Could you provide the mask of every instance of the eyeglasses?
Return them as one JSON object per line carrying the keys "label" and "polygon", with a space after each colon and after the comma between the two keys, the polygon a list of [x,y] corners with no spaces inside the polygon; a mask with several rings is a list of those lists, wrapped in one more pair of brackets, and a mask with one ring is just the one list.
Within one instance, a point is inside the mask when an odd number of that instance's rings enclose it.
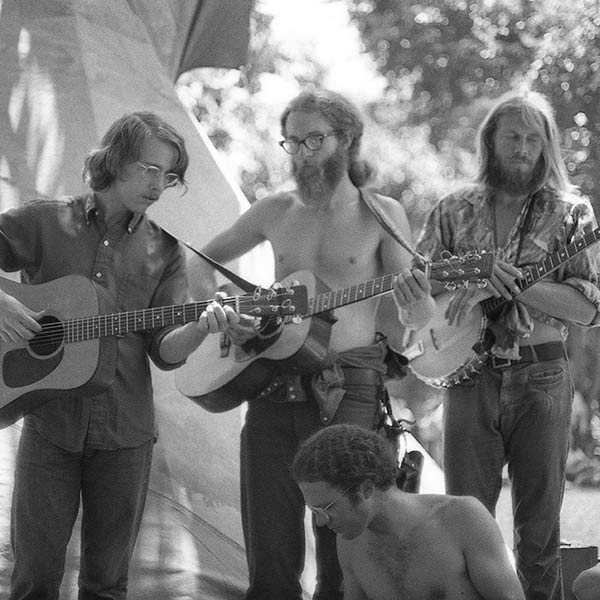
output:
{"label": "eyeglasses", "polygon": [[308,150],[315,151],[319,150],[322,146],[325,138],[336,135],[336,131],[335,130],[326,134],[316,133],[311,134],[300,140],[292,138],[287,138],[279,142],[279,145],[289,154],[295,154],[299,152],[301,145],[304,145]]}
{"label": "eyeglasses", "polygon": [[162,179],[166,188],[175,186],[181,183],[181,179],[176,173],[168,172],[166,173],[157,167],[152,165],[147,165],[141,161],[137,161],[136,164],[142,168],[144,177],[151,181],[158,181]]}
{"label": "eyeglasses", "polygon": [[313,513],[315,517],[319,518],[326,523],[330,522],[331,517],[327,512],[331,507],[343,497],[351,490],[356,486],[352,485],[345,490],[338,496],[332,501],[324,507],[314,507],[307,505],[308,509]]}

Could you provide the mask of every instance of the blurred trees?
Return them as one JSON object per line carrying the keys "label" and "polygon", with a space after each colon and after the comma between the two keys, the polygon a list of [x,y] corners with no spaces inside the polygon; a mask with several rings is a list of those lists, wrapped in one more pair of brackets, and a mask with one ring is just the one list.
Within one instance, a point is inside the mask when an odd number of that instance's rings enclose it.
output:
{"label": "blurred trees", "polygon": [[[179,82],[180,97],[189,105],[231,168],[250,202],[289,183],[288,160],[277,145],[280,113],[289,99],[308,86],[330,87],[351,97],[361,108],[367,120],[363,154],[378,168],[377,188],[403,202],[416,232],[435,200],[475,171],[474,145],[476,130],[493,99],[514,86],[528,86],[547,95],[556,110],[568,171],[600,215],[600,0],[523,0],[429,0],[421,2],[394,0],[340,0],[320,3],[324,10],[346,9],[349,27],[360,32],[356,66],[348,55],[342,55],[331,18],[324,27],[317,16],[307,29],[320,31],[317,37],[294,44],[289,37],[278,37],[263,0],[257,0],[252,23],[252,40],[247,68],[242,72],[194,72],[183,75]],[[600,444],[599,390],[597,349],[600,341],[595,331],[574,330],[571,343],[576,381],[588,408],[590,424],[588,438],[595,436],[594,449]],[[404,384],[404,395],[420,399],[415,411],[422,420],[437,406],[438,393],[408,379]],[[312,10],[306,0],[305,11]]]}

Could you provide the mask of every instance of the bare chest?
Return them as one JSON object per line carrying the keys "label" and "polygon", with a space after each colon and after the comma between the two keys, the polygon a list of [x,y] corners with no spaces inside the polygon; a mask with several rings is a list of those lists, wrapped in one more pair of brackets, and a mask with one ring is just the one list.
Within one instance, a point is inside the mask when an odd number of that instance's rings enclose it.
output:
{"label": "bare chest", "polygon": [[276,276],[279,279],[299,270],[310,270],[331,286],[337,286],[350,284],[379,275],[380,267],[379,247],[380,233],[371,222],[366,222],[356,214],[344,215],[338,213],[334,219],[331,215],[308,214],[298,213],[292,219],[288,219],[275,230],[270,237],[275,260]]}
{"label": "bare chest", "polygon": [[425,536],[421,541],[414,539],[398,540],[391,537],[383,539],[379,537],[364,544],[363,551],[356,555],[353,565],[356,577],[368,598],[380,600],[394,600],[401,598],[408,600],[441,600],[459,597],[468,600],[477,600],[481,597],[469,580],[461,553],[443,541]]}

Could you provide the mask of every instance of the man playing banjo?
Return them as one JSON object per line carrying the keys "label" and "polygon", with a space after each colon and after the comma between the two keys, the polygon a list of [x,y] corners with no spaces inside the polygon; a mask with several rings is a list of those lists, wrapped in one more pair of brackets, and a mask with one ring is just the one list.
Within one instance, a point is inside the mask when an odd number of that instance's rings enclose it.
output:
{"label": "man playing banjo", "polygon": [[478,374],[450,382],[444,409],[444,463],[447,494],[477,496],[493,515],[501,488],[503,466],[507,462],[513,493],[515,554],[517,570],[527,598],[561,599],[559,516],[563,493],[573,386],[564,343],[570,322],[585,326],[599,325],[600,292],[597,287],[598,256],[594,249],[578,251],[549,274],[544,267],[537,283],[526,286],[528,270],[548,256],[581,237],[595,219],[570,181],[560,154],[559,135],[551,106],[542,95],[531,91],[509,94],[499,99],[483,122],[478,137],[480,164],[476,182],[444,197],[430,215],[417,249],[430,259],[437,259],[444,250],[461,255],[471,250],[496,252],[495,271],[486,288],[461,288],[446,302],[447,295],[438,296],[438,305],[446,305],[444,316],[449,326],[458,327],[487,305],[484,361]]}

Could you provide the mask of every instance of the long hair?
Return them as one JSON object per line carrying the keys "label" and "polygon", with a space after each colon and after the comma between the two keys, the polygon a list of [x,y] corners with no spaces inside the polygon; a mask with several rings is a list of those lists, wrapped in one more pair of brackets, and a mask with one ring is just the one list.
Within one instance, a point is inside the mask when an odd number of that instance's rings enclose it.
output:
{"label": "long hair", "polygon": [[189,159],[183,138],[168,124],[154,113],[150,112],[135,112],[124,116],[116,120],[109,128],[103,137],[98,148],[92,150],[86,158],[83,171],[83,178],[93,191],[104,191],[119,177],[124,166],[140,158],[144,140],[149,137],[153,137],[173,146],[177,153],[177,161],[172,170],[183,182]]}
{"label": "long hair", "polygon": [[488,175],[494,158],[493,145],[499,119],[508,114],[515,114],[521,117],[526,125],[537,131],[542,141],[541,164],[542,175],[538,185],[538,189],[545,186],[550,187],[560,192],[573,192],[576,188],[569,180],[568,174],[561,154],[560,141],[560,136],[553,109],[547,99],[542,94],[529,90],[518,92],[510,92],[500,97],[487,115],[479,128],[478,137],[479,170],[476,179],[480,183],[489,184]]}
{"label": "long hair", "polygon": [[378,489],[387,489],[396,484],[397,462],[389,442],[377,433],[354,425],[341,424],[327,427],[314,434],[301,445],[297,452],[292,465],[292,474],[297,482],[310,482],[323,481],[335,487],[344,488],[356,486],[369,479]]}
{"label": "long hair", "polygon": [[351,142],[348,149],[348,174],[350,179],[355,186],[360,187],[366,184],[374,173],[371,165],[360,158],[360,150],[364,127],[364,123],[358,110],[350,101],[340,94],[327,90],[317,90],[304,92],[292,99],[283,112],[280,120],[282,135],[286,137],[286,124],[289,114],[295,111],[309,113],[318,113],[329,123],[338,136],[346,136]]}

